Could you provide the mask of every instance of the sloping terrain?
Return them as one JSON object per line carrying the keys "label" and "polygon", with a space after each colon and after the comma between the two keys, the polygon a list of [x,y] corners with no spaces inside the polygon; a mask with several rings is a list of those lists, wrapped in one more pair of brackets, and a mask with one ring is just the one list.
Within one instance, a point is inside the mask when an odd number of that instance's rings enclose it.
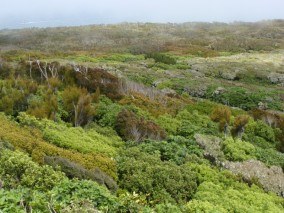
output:
{"label": "sloping terrain", "polygon": [[64,28],[9,30],[0,30],[0,211],[7,212],[238,212],[283,212],[284,206],[283,178],[284,160],[284,83],[283,20],[254,23],[215,24],[189,23],[177,25],[165,24],[129,24]]}

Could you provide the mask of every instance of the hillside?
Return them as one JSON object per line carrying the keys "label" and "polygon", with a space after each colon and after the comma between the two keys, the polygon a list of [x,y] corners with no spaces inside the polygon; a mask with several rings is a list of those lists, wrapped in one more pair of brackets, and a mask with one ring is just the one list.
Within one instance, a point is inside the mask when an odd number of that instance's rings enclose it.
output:
{"label": "hillside", "polygon": [[175,24],[127,23],[116,25],[101,25],[61,28],[38,28],[0,31],[0,212],[195,212],[283,212],[284,205],[284,20],[275,20],[253,23],[193,23]]}

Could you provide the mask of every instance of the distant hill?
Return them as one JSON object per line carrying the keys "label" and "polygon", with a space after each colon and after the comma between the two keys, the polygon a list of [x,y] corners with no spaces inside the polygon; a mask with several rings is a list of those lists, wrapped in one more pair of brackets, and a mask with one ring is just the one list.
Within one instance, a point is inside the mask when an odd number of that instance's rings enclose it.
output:
{"label": "distant hill", "polygon": [[94,25],[75,27],[35,28],[12,30],[0,30],[0,50],[15,49],[26,49],[55,51],[90,50],[104,52],[121,52],[142,53],[156,51],[186,51],[189,47],[204,48],[216,51],[223,51],[242,52],[252,50],[270,50],[280,48],[284,48],[284,20],[273,20],[251,23],[241,22],[229,23],[213,23],[191,22],[181,24],[167,23],[163,24],[147,23],[125,23],[110,25]]}

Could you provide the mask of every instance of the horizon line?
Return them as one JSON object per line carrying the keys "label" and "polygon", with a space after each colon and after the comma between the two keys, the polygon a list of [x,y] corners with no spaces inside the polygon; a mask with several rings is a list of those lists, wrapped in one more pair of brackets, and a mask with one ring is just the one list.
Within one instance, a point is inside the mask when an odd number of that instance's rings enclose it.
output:
{"label": "horizon line", "polygon": [[154,22],[148,21],[144,22],[139,21],[135,22],[123,21],[119,22],[107,23],[101,23],[81,24],[68,24],[53,26],[32,26],[28,27],[23,25],[27,25],[34,24],[58,22],[60,20],[48,21],[43,20],[39,21],[30,21],[24,22],[17,24],[18,27],[9,26],[1,27],[0,26],[0,31],[7,30],[16,30],[35,29],[39,29],[60,28],[74,27],[95,26],[109,26],[113,25],[134,24],[175,24],[179,25],[191,23],[197,23],[212,24],[216,23],[223,24],[229,24],[227,25],[234,24],[242,23],[245,24],[249,24],[267,22],[271,22],[284,21],[284,19],[278,18],[274,19],[265,19],[254,21],[243,21],[239,20],[231,21],[195,21],[175,22]]}

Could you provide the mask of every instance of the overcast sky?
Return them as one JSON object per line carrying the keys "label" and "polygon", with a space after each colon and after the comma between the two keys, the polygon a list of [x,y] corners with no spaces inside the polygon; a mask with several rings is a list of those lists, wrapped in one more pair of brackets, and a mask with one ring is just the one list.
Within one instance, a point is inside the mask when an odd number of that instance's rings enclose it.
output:
{"label": "overcast sky", "polygon": [[284,19],[284,0],[0,0],[0,28],[17,28],[37,26],[53,26],[76,25],[128,22],[179,22],[202,21],[210,22],[217,21],[222,22],[245,21],[255,21],[271,19]]}

